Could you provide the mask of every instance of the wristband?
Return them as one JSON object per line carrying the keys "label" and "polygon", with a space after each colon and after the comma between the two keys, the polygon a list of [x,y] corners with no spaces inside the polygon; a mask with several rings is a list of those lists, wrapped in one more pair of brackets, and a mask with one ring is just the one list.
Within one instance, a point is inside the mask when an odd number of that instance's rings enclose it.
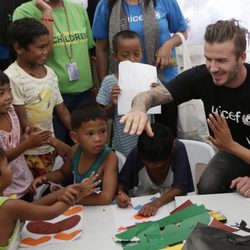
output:
{"label": "wristband", "polygon": [[54,19],[52,18],[42,17],[41,20],[43,21],[54,22]]}

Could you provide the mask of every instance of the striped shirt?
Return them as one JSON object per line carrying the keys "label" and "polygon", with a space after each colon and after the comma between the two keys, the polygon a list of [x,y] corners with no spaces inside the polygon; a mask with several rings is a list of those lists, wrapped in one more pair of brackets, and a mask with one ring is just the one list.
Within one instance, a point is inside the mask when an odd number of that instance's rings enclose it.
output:
{"label": "striped shirt", "polygon": [[[115,107],[112,117],[113,134],[112,143],[112,148],[123,153],[126,157],[130,151],[137,145],[138,136],[134,135],[130,135],[123,132],[125,126],[118,121],[121,119],[121,116],[118,116],[117,107]],[[110,75],[107,75],[103,80],[98,94],[96,98],[97,103],[98,103],[105,106],[111,104],[112,100],[111,98],[112,88],[114,85],[118,83],[118,79],[116,78],[114,74]]]}

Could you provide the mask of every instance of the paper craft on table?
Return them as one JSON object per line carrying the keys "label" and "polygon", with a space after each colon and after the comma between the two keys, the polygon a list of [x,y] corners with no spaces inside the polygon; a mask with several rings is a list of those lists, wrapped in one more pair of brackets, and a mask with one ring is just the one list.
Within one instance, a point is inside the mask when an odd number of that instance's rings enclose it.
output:
{"label": "paper craft on table", "polygon": [[[151,83],[157,83],[157,72],[156,67],[147,64],[139,63],[128,61],[124,61],[119,63],[119,76],[118,83],[121,89],[121,93],[118,97],[118,115],[124,115],[130,111],[133,98],[138,94],[142,92],[150,90]],[[161,113],[161,106],[157,106],[152,108],[148,110],[148,114],[157,114]]]}
{"label": "paper craft on table", "polygon": [[73,206],[61,215],[51,220],[47,221],[26,221],[21,231],[21,240],[19,245],[22,247],[29,247],[33,248],[33,247],[47,244],[56,243],[62,243],[72,241],[80,237],[81,237],[83,229],[83,221],[82,223],[83,218],[82,214],[83,214],[83,206]]}
{"label": "paper craft on table", "polygon": [[112,204],[112,210],[114,217],[115,221],[116,229],[121,230],[122,228],[126,229],[126,227],[131,226],[136,224],[134,223],[139,223],[149,221],[155,221],[163,218],[169,215],[168,211],[162,207],[158,209],[156,216],[144,217],[137,216],[137,214],[140,209],[143,205],[152,201],[155,199],[160,197],[160,196],[159,192],[157,194],[145,196],[131,198],[131,202],[133,206],[133,209],[130,205],[126,208],[119,208],[116,204]]}

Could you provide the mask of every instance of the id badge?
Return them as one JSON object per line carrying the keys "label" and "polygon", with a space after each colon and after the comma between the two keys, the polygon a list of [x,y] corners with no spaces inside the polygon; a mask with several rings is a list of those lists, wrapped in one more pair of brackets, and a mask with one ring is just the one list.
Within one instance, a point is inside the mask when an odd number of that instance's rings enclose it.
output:
{"label": "id badge", "polygon": [[79,78],[79,72],[77,66],[77,64],[75,63],[70,63],[66,65],[67,70],[68,74],[69,80],[70,81],[78,80]]}

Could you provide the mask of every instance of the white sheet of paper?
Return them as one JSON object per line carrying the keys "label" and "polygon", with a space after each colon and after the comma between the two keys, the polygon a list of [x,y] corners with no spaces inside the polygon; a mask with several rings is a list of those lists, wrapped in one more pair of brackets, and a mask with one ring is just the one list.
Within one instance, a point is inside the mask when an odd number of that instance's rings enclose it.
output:
{"label": "white sheet of paper", "polygon": [[[123,115],[129,112],[131,108],[131,104],[134,97],[138,94],[142,92],[150,90],[150,86],[152,82],[157,82],[157,72],[156,67],[147,64],[139,63],[128,61],[124,61],[119,63],[119,76],[118,83],[121,89],[121,93],[118,98],[118,115]],[[148,110],[148,114],[157,114],[161,113],[161,107],[157,106],[152,108]]]}
{"label": "white sheet of paper", "polygon": [[158,192],[157,194],[145,196],[131,198],[131,204],[133,205],[133,209],[132,207],[122,208],[118,207],[117,204],[112,204],[112,209],[115,221],[116,227],[117,229],[121,227],[125,227],[133,225],[136,223],[139,223],[147,221],[155,221],[163,218],[169,215],[169,212],[166,206],[161,206],[163,207],[159,208],[155,216],[153,216],[143,219],[138,220],[133,217],[140,211],[136,208],[152,201],[151,199],[158,198],[161,196]]}

